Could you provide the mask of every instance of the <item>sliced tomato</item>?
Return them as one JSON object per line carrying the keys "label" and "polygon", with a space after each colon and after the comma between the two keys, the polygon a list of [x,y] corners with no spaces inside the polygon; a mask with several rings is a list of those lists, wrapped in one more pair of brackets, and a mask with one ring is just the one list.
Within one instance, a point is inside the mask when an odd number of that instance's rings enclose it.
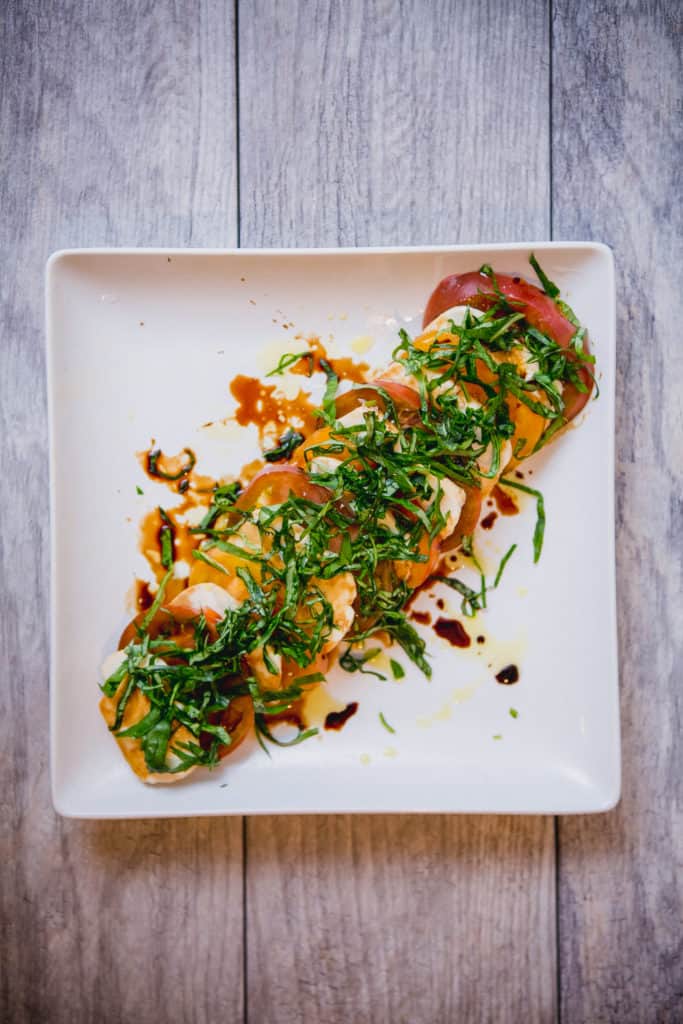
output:
{"label": "sliced tomato", "polygon": [[[337,420],[342,418],[366,402],[374,402],[380,410],[384,410],[386,406],[385,394],[389,396],[399,414],[406,412],[413,416],[420,408],[421,403],[419,394],[415,389],[399,382],[383,379],[379,379],[370,383],[355,387],[336,398],[335,405],[335,413]],[[327,426],[322,426],[311,434],[297,450],[294,457],[297,464],[307,466],[306,452],[310,449],[329,444],[337,449],[345,444],[343,436],[336,436],[334,429]],[[332,449],[329,456],[341,460],[347,457],[349,446],[345,445],[346,452]],[[325,454],[324,449],[320,454]]]}
{"label": "sliced tomato", "polygon": [[[246,695],[232,699],[229,705],[224,711],[214,712],[208,716],[212,725],[222,725],[231,737],[231,745],[221,744],[218,750],[218,756],[221,760],[233,753],[253,729],[254,723],[254,709],[251,697]],[[209,749],[214,738],[212,734],[203,731],[200,735],[200,744],[205,749]]]}
{"label": "sliced tomato", "polygon": [[510,440],[513,452],[519,447],[518,455],[510,459],[504,470],[513,469],[518,463],[532,454],[536,444],[540,439],[547,423],[545,419],[530,409],[517,398],[510,397],[507,402],[510,413],[510,417],[515,427],[514,434]]}
{"label": "sliced tomato", "polygon": [[420,396],[414,388],[396,381],[380,378],[369,384],[365,384],[351,389],[338,397],[335,403],[336,415],[338,419],[348,414],[365,401],[374,401],[382,411],[386,404],[382,391],[392,400],[397,410],[405,410],[418,411],[421,405]]}
{"label": "sliced tomato", "polygon": [[438,539],[430,540],[428,534],[424,532],[418,546],[419,553],[425,556],[427,560],[418,562],[409,560],[400,560],[393,563],[395,571],[399,578],[404,579],[411,588],[418,588],[433,573],[438,563],[440,555],[440,544]]}
{"label": "sliced tomato", "polygon": [[261,544],[268,547],[268,537],[262,538],[256,523],[247,521],[242,523],[235,534],[230,537],[235,549],[224,551],[218,547],[210,545],[201,549],[212,561],[207,562],[199,558],[195,559],[189,570],[189,586],[193,587],[200,583],[215,583],[218,587],[222,587],[239,601],[245,601],[249,596],[249,591],[238,573],[239,568],[248,569],[257,581],[261,580],[261,563],[254,561],[246,555],[242,556],[237,553],[237,548],[258,548]]}
{"label": "sliced tomato", "polygon": [[[497,274],[496,281],[499,289],[516,310],[523,313],[529,324],[555,341],[563,348],[569,347],[577,328],[562,313],[555,302],[538,288],[520,277]],[[450,307],[467,305],[484,311],[489,309],[499,301],[493,282],[486,274],[476,271],[464,274],[448,276],[439,283],[431,294],[426,307],[423,321],[425,326]],[[589,399],[593,384],[591,376],[584,367],[579,372],[587,391],[582,392],[572,385],[565,385],[563,396],[565,404],[564,416],[569,420],[573,419],[584,407]],[[587,343],[584,339],[584,351],[589,352]]]}
{"label": "sliced tomato", "polygon": [[[306,467],[310,461],[306,453],[311,449],[330,444],[334,444],[336,448],[342,443],[341,439],[333,441],[330,436],[330,429],[327,427],[321,427],[310,434],[303,444],[299,446],[295,452],[293,457],[295,461],[299,466]],[[338,451],[330,452],[331,457],[335,457],[341,460],[344,456],[344,452]]]}
{"label": "sliced tomato", "polygon": [[292,465],[279,465],[263,468],[250,482],[235,503],[235,507],[242,510],[247,510],[253,507],[261,496],[267,493],[271,502],[277,504],[284,502],[292,493],[301,498],[321,504],[328,500],[330,496],[329,490],[311,482],[305,472],[299,467]]}
{"label": "sliced tomato", "polygon": [[[166,607],[161,606],[146,627],[145,631],[152,639],[167,638],[177,646],[189,649],[195,646],[195,636],[194,629],[189,626],[187,620],[182,621],[178,618]],[[140,634],[139,632],[149,612],[143,611],[136,615],[126,627],[122,633],[119,642],[119,650],[124,650],[129,644],[139,640]]]}
{"label": "sliced tomato", "polygon": [[[159,607],[146,627],[146,631],[152,639],[162,636],[170,636],[179,629],[176,620],[166,607]],[[122,632],[119,642],[119,650],[123,650],[131,643],[139,639],[139,632],[148,615],[148,611],[140,611],[128,624]]]}

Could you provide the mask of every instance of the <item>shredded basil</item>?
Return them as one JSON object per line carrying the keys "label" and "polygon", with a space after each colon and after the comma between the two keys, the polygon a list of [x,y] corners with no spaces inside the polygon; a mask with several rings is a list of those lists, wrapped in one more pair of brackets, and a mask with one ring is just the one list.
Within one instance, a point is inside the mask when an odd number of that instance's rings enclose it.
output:
{"label": "shredded basil", "polygon": [[350,673],[360,672],[360,673],[374,676],[382,681],[387,678],[382,674],[365,667],[366,663],[376,657],[380,652],[382,648],[373,648],[353,656],[350,646],[344,653],[340,655],[338,662],[341,668]]}
{"label": "shredded basil", "polygon": [[136,681],[134,675],[129,675],[126,684],[125,688],[117,704],[114,722],[110,727],[110,731],[115,732],[119,730],[122,722],[126,707],[136,687]]}
{"label": "shredded basil", "polygon": [[497,588],[502,578],[504,570],[507,564],[517,547],[514,543],[507,551],[501,560],[494,580],[493,589]]}
{"label": "shredded basil", "polygon": [[399,680],[405,677],[405,671],[402,665],[394,659],[390,659],[390,665],[393,676],[395,680]]}
{"label": "shredded basil", "polygon": [[231,575],[228,569],[223,565],[204,551],[200,549],[193,549],[192,554],[193,558],[201,561],[208,565],[215,570],[218,571],[227,576]]}
{"label": "shredded basil", "polygon": [[161,549],[161,562],[163,568],[170,569],[174,561],[174,544],[173,525],[168,515],[164,509],[160,507],[158,509],[162,522],[159,534]]}
{"label": "shredded basil", "polygon": [[191,472],[196,463],[196,458],[193,452],[188,448],[184,448],[183,452],[188,457],[185,465],[177,472],[173,474],[168,473],[159,467],[158,463],[163,453],[158,449],[149,452],[147,460],[147,471],[150,476],[169,481],[177,481],[184,477]]}
{"label": "shredded basil", "polygon": [[160,718],[161,714],[161,709],[157,706],[152,706],[148,713],[138,722],[124,730],[118,732],[116,737],[123,738],[121,737],[139,738],[144,736],[156,725]]}
{"label": "shredded basil", "polygon": [[382,712],[379,712],[379,719],[384,728],[391,734],[395,734],[396,730],[388,723]]}
{"label": "shredded basil", "polygon": [[150,771],[155,772],[164,769],[167,749],[171,731],[171,720],[163,719],[154,724],[150,730],[146,732],[142,739],[142,748],[147,767]]}
{"label": "shredded basil", "polygon": [[283,375],[287,369],[301,360],[307,358],[312,360],[313,356],[312,352],[303,352],[301,353],[288,353],[283,355],[275,368],[267,373],[266,376],[270,377],[278,375]]}
{"label": "shredded basil", "polygon": [[156,595],[151,605],[139,626],[140,633],[145,632],[154,618],[163,601],[167,585],[172,576],[172,570],[169,569],[161,581]]}
{"label": "shredded basil", "polygon": [[276,447],[264,452],[264,459],[269,462],[274,462],[289,459],[293,453],[304,441],[304,436],[299,432],[289,428],[279,439]]}
{"label": "shredded basil", "polygon": [[270,742],[281,747],[288,747],[295,746],[304,741],[318,734],[319,730],[315,727],[306,729],[300,729],[294,738],[287,740],[283,740],[277,737],[271,732],[262,715],[257,714],[255,718],[257,731],[266,739]]}
{"label": "shredded basil", "polygon": [[529,262],[536,274],[540,282],[545,293],[554,300],[559,296],[560,290],[556,284],[549,279],[541,267],[533,252],[529,257]]}
{"label": "shredded basil", "polygon": [[335,397],[337,393],[339,382],[339,378],[328,361],[324,359],[320,359],[320,367],[325,374],[327,379],[326,386],[322,401],[322,407],[324,415],[328,421],[334,420],[335,416]]}
{"label": "shredded basil", "polygon": [[529,487],[509,478],[501,478],[500,483],[502,485],[507,486],[528,494],[536,498],[537,512],[537,518],[533,536],[534,563],[538,563],[541,553],[543,544],[546,521],[544,499],[540,491]]}

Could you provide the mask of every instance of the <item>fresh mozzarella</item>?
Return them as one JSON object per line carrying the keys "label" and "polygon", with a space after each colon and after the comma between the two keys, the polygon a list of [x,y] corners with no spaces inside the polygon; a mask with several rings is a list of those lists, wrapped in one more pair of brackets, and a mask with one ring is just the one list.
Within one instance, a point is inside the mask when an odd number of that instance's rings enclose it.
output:
{"label": "fresh mozzarella", "polygon": [[242,602],[238,600],[226,590],[214,583],[207,582],[193,585],[180,592],[168,605],[169,610],[192,616],[197,616],[206,611],[211,611],[223,617],[228,610],[236,610]]}
{"label": "fresh mozzarella", "polygon": [[466,305],[457,305],[446,310],[431,321],[425,328],[425,332],[436,330],[447,329],[452,321],[456,326],[462,325],[465,321],[468,310],[473,318],[477,319],[483,316],[484,312]]}
{"label": "fresh mozzarella", "polygon": [[330,456],[317,456],[310,460],[309,467],[310,472],[317,474],[328,474],[335,473],[339,467],[339,458],[335,458]]}
{"label": "fresh mozzarella", "polygon": [[419,386],[416,378],[408,373],[400,362],[393,362],[387,369],[377,372],[374,376],[374,380],[382,380],[391,381],[408,386],[418,391]]}
{"label": "fresh mozzarella", "polygon": [[353,623],[355,615],[353,604],[357,594],[355,579],[349,572],[343,572],[327,580],[319,579],[314,580],[326,600],[332,605],[333,617],[333,627],[329,637],[321,649],[321,654],[326,654],[336,647],[350,629]]}
{"label": "fresh mozzarella", "polygon": [[457,525],[461,512],[466,500],[466,493],[462,488],[452,481],[446,478],[439,480],[431,474],[426,479],[432,489],[436,492],[440,485],[441,493],[439,508],[446,523],[437,536],[442,537],[449,536],[454,530]]}
{"label": "fresh mozzarella", "polygon": [[191,527],[198,527],[206,513],[206,508],[198,505],[198,506],[191,507],[185,511],[180,519],[186,524]]}
{"label": "fresh mozzarella", "polygon": [[120,667],[126,659],[126,653],[122,650],[116,650],[108,655],[104,660],[101,666],[101,673],[103,681],[109,679]]}
{"label": "fresh mozzarella", "polygon": [[[339,462],[343,460],[346,456],[346,451],[328,455],[318,455],[312,458],[308,465],[309,470],[313,473],[323,474],[336,472],[339,466]],[[361,405],[338,419],[336,422],[338,427],[343,428],[348,428],[358,426],[364,426],[365,408]]]}
{"label": "fresh mozzarella", "polygon": [[[456,325],[464,323],[468,309],[474,318],[478,318],[484,315],[482,312],[465,305],[452,307],[437,317],[425,327],[424,333],[447,329],[452,320]],[[407,372],[399,360],[394,362],[386,369],[375,374],[375,379],[391,380],[408,386],[419,391],[419,383],[415,377]],[[456,390],[451,383],[447,382],[433,390],[433,396],[435,397],[444,392]],[[439,371],[426,371],[425,375],[427,379],[441,375]]]}
{"label": "fresh mozzarella", "polygon": [[365,412],[364,406],[360,405],[343,416],[337,421],[341,427],[347,428],[357,426],[363,426],[365,422],[364,418]]}

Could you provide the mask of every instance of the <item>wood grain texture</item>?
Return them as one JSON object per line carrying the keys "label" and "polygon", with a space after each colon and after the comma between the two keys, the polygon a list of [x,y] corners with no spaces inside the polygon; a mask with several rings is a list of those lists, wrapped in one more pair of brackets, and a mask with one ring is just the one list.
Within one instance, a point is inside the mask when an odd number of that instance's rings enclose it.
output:
{"label": "wood grain texture", "polygon": [[3,5],[0,97],[2,246],[8,261],[0,281],[2,317],[0,433],[2,437],[0,562],[2,577],[0,711],[3,953],[0,969],[0,1020],[12,1022],[216,1021],[242,1020],[242,848],[240,820],[99,824],[58,820],[51,806],[48,781],[47,656],[48,499],[43,342],[43,273],[45,259],[54,248],[83,245],[232,244],[236,237],[234,153],[234,35],[231,9],[221,2],[64,2],[48,4],[26,0]]}
{"label": "wood grain texture", "polygon": [[[544,4],[420,3],[278,3],[261,0],[239,8],[240,170],[240,228],[242,245],[317,245],[475,241],[544,236],[549,232],[548,103],[548,26]],[[259,1024],[370,1022],[554,1021],[556,983],[553,821],[547,818],[397,817],[254,819],[248,821],[247,896],[247,1017]],[[519,136],[531,135],[535,145],[518,151]]]}
{"label": "wood grain texture", "polygon": [[373,1022],[550,1021],[554,1019],[554,859],[550,818],[532,825],[526,818],[488,818],[445,816],[320,816],[270,821],[248,820],[248,1019],[260,1022]]}
{"label": "wood grain texture", "polygon": [[526,0],[522,3],[382,0],[337,4],[324,0],[279,4],[272,0],[257,0],[240,5],[240,227],[243,245],[368,245],[460,243],[544,238],[549,232],[548,112],[548,21],[544,0]]}
{"label": "wood grain texture", "polygon": [[553,61],[554,235],[563,238],[597,238],[614,246],[618,275],[617,488],[617,547],[623,738],[623,797],[619,808],[608,816],[564,818],[560,828],[561,1016],[562,1022],[671,1022],[683,1020],[683,848],[681,734],[681,678],[683,674],[683,549],[680,532],[683,503],[683,431],[681,317],[683,114],[681,97],[683,20],[679,3],[575,3],[555,2]]}
{"label": "wood grain texture", "polygon": [[549,172],[548,16],[545,1],[362,2],[243,0],[239,5],[241,239],[246,245],[462,242],[545,237],[551,194],[555,238],[599,238],[615,246],[620,294],[618,406],[618,573],[623,705],[624,795],[620,809],[604,817],[564,819],[560,825],[560,1005],[556,1000],[554,850],[551,818],[319,817],[248,822],[247,1006],[243,997],[242,834],[238,820],[102,823],[61,821],[51,810],[47,774],[47,478],[42,299],[43,262],[51,250],[70,245],[222,245],[237,240],[233,4],[224,0],[14,1],[2,6],[0,86],[0,241],[7,268],[0,278],[1,459],[0,736],[1,904],[0,1021],[140,1021],[294,1022],[550,1021],[656,1023],[683,1020],[680,680],[683,670],[683,553],[680,536],[683,484],[680,318],[681,210],[681,14],[675,0],[553,0],[552,190]]}

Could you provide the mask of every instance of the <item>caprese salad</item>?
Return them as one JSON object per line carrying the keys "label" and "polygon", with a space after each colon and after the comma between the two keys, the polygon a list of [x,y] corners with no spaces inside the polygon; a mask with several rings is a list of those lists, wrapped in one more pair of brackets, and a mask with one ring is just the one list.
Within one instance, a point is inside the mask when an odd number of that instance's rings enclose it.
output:
{"label": "caprese salad", "polygon": [[[448,575],[443,554],[461,548],[470,555],[484,500],[500,482],[536,495],[539,512],[534,535],[535,560],[540,556],[544,524],[542,497],[513,474],[519,464],[551,441],[584,407],[594,388],[594,365],[584,329],[532,256],[540,288],[521,277],[497,273],[489,266],[442,279],[426,302],[423,332],[413,339],[402,329],[390,365],[363,383],[344,388],[330,361],[319,358],[315,369],[326,377],[324,397],[309,429],[288,428],[264,454],[264,467],[254,475],[212,485],[191,535],[189,574],[178,576],[170,530],[160,523],[159,577],[151,602],[125,628],[117,650],[106,661],[100,708],[106,723],[133,771],[146,783],[173,782],[202,767],[213,768],[255,732],[262,743],[282,743],[275,728],[326,675],[334,661],[351,670],[360,663],[368,640],[398,645],[427,676],[430,672],[429,652],[406,611],[414,590],[442,577],[459,593],[466,615],[479,609],[486,594]],[[194,464],[189,457],[164,478],[182,483]],[[292,742],[300,742],[316,732],[302,723]]]}

